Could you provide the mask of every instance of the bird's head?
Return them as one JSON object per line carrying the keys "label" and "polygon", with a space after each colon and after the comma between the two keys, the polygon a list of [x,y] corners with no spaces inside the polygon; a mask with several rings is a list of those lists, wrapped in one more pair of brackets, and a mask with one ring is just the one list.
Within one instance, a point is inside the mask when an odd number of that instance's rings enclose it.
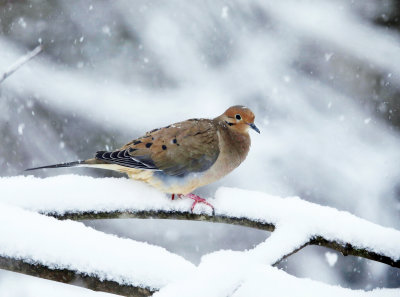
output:
{"label": "bird's head", "polygon": [[254,123],[255,116],[253,112],[248,108],[244,106],[238,105],[237,106],[233,106],[227,109],[219,118],[221,120],[225,122],[228,126],[231,129],[238,132],[244,133],[248,132],[249,127],[256,131],[258,134],[260,131]]}

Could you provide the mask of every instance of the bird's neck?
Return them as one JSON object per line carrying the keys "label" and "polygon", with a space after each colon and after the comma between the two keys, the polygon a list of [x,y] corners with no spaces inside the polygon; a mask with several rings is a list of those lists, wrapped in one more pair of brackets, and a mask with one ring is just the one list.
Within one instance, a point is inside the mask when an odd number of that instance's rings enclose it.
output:
{"label": "bird's neck", "polygon": [[227,126],[225,122],[220,122],[220,129],[225,131],[221,131],[220,135],[222,141],[225,146],[226,150],[229,154],[233,155],[237,158],[242,162],[246,157],[249,151],[251,142],[250,137],[247,131],[241,132],[243,131],[238,131]]}
{"label": "bird's neck", "polygon": [[240,157],[241,161],[243,161],[246,157],[249,151],[251,142],[249,134],[246,132],[242,132],[236,131],[232,129],[228,129],[229,131],[230,136],[232,145],[237,152]]}

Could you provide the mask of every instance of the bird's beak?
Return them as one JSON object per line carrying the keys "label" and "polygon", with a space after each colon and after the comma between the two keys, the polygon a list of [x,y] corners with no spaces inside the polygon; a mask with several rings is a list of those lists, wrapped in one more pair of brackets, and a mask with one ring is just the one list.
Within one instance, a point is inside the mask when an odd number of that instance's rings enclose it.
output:
{"label": "bird's beak", "polygon": [[254,123],[249,123],[248,125],[254,130],[258,133],[260,134],[260,131]]}

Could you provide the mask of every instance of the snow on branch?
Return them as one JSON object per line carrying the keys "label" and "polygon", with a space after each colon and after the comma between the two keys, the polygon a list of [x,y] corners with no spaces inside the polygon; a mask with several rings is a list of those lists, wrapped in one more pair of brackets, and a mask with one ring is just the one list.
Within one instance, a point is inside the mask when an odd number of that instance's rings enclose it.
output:
{"label": "snow on branch", "polygon": [[11,75],[23,65],[36,56],[43,50],[43,45],[39,45],[36,47],[31,51],[25,55],[21,57],[15,62],[1,75],[0,80],[0,84],[7,78]]}
{"label": "snow on branch", "polygon": [[[78,222],[70,221],[62,221],[43,215],[4,204],[0,204],[0,268],[11,270],[63,282],[76,284],[76,280],[82,280],[92,288],[115,293],[119,291],[140,292],[143,297],[164,286],[177,277],[182,277],[194,271],[194,265],[179,256],[169,252],[163,248],[133,240],[120,238],[97,231]],[[37,197],[29,195],[26,199],[34,199]]]}
{"label": "snow on branch", "polygon": [[180,199],[172,201],[163,194],[141,183],[125,179],[108,178],[100,179],[85,176],[66,175],[43,179],[31,177],[16,177],[0,179],[0,186],[7,195],[1,195],[0,201],[62,219],[71,219],[75,220],[109,218],[150,218],[196,220],[234,224],[270,231],[274,231],[277,226],[288,225],[297,230],[300,225],[306,232],[303,245],[319,245],[334,249],[345,255],[354,255],[377,261],[400,268],[400,231],[380,226],[345,212],[311,203],[295,197],[285,199],[258,192],[227,188],[222,188],[217,191],[215,199],[210,199],[216,210],[216,215],[211,217],[211,212],[207,206],[201,205],[196,206],[194,215],[189,212],[191,200],[187,199]]}
{"label": "snow on branch", "polygon": [[[43,273],[30,273],[47,278],[50,269],[62,270],[80,279],[89,278],[93,288],[116,293],[125,286],[132,290],[143,289],[143,296],[161,288],[156,296],[187,296],[197,289],[200,296],[242,296],[232,292],[242,292],[251,282],[249,276],[259,272],[268,275],[267,267],[275,264],[306,246],[311,244],[325,246],[339,251],[346,255],[354,255],[388,264],[400,268],[400,231],[380,226],[345,212],[311,203],[294,197],[284,199],[257,192],[231,188],[220,188],[211,202],[215,207],[215,216],[211,216],[211,210],[205,205],[197,205],[194,214],[189,213],[191,202],[187,199],[171,200],[165,195],[141,183],[125,179],[107,178],[99,179],[83,176],[65,175],[44,179],[20,176],[0,179],[0,188],[3,194],[0,198],[0,268],[28,273],[38,265],[45,269]],[[197,220],[241,225],[274,232],[268,239],[251,250],[242,252],[222,251],[203,256],[201,263],[197,268],[177,255],[172,254],[161,248],[131,240],[117,238],[91,229],[78,222],[57,220],[48,216],[60,219],[137,218],[151,218]],[[204,281],[215,284],[217,279],[222,290],[204,288]],[[29,265],[29,272],[9,266]],[[105,289],[100,286],[103,280],[111,283]]]}
{"label": "snow on branch", "polygon": [[14,258],[4,257],[0,256],[0,268],[7,270],[37,277],[44,279],[80,286],[95,291],[99,291],[121,295],[126,296],[134,296],[141,297],[150,296],[155,292],[147,288],[138,287],[119,283],[115,281],[105,280],[95,276],[91,276],[75,271],[68,269],[54,269],[38,263],[32,263]]}

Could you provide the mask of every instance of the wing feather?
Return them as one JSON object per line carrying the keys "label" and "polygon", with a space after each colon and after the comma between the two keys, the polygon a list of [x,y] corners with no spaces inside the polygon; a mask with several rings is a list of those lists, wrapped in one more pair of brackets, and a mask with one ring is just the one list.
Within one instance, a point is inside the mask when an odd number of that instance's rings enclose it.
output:
{"label": "wing feather", "polygon": [[201,172],[206,170],[214,164],[219,154],[219,147],[217,129],[215,124],[212,120],[200,119],[194,119],[174,124],[163,128],[157,129],[147,132],[144,136],[134,140],[124,146],[119,150],[111,152],[100,151],[96,153],[96,158],[105,162],[132,168],[163,171],[166,175],[183,176],[192,172]]}
{"label": "wing feather", "polygon": [[96,153],[95,158],[99,160],[105,161],[107,163],[115,164],[120,165],[131,168],[143,169],[154,170],[160,170],[153,165],[155,164],[147,164],[143,161],[139,161],[138,159],[131,156],[127,155],[127,151],[123,150],[122,151],[118,151],[110,152],[100,151]]}

